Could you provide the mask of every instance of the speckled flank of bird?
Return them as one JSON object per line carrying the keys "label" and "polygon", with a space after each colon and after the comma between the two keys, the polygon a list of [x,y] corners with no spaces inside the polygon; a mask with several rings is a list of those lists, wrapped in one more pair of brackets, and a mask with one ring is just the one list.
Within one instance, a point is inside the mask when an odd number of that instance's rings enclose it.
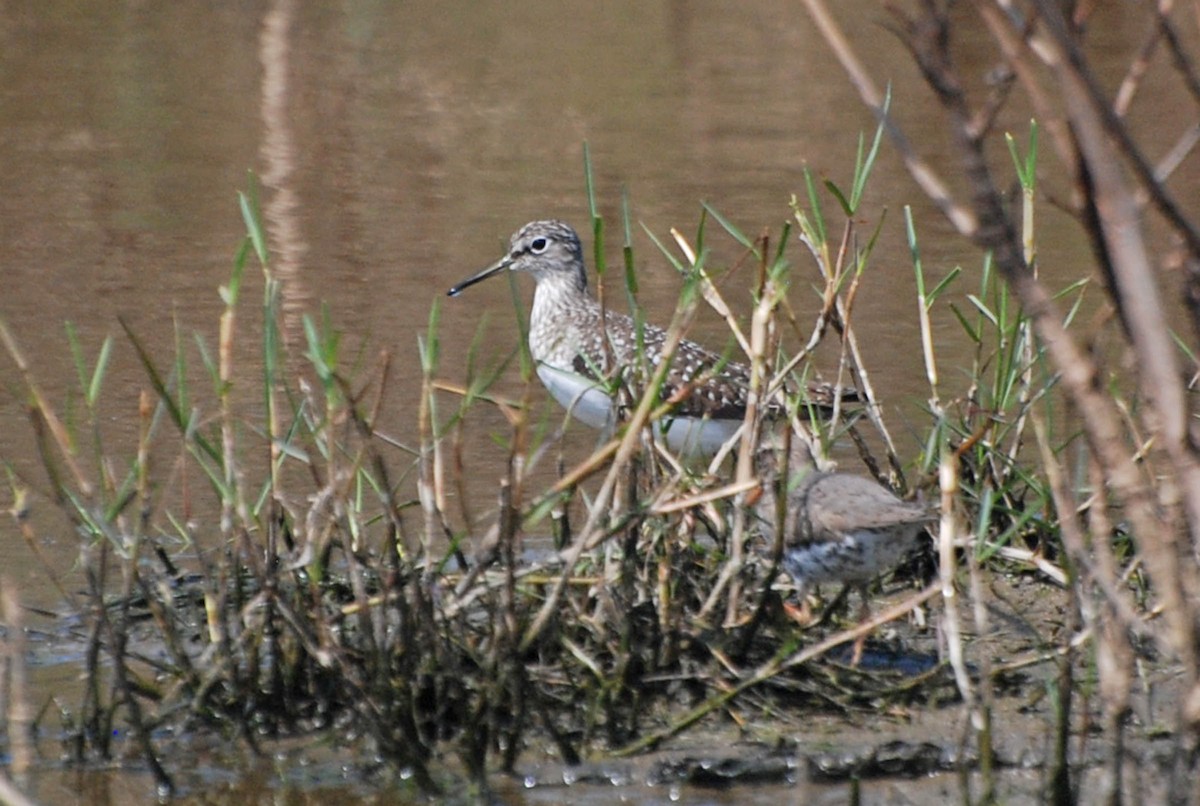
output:
{"label": "speckled flank of bird", "polygon": [[[611,429],[616,423],[616,410],[608,381],[616,374],[626,372],[639,361],[639,326],[628,316],[603,310],[589,292],[581,243],[574,229],[559,220],[531,221],[512,234],[508,253],[500,260],[449,289],[452,297],[474,284],[506,270],[530,273],[537,282],[530,319],[529,344],[539,377],[553,397],[577,419],[592,427]],[[679,398],[672,415],[660,425],[668,446],[677,453],[711,455],[735,434],[745,417],[750,381],[749,368],[684,339],[673,354],[662,392],[663,399]],[[649,324],[641,325],[641,354],[653,370],[662,361],[668,333],[661,328]],[[836,395],[853,400],[853,392],[839,392],[824,384],[811,384],[808,390],[809,399],[817,408],[831,406]]]}

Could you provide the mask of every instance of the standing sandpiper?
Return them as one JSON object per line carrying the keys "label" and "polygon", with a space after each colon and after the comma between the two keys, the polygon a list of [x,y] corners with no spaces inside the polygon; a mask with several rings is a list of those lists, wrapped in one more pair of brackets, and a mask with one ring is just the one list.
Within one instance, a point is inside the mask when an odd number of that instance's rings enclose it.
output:
{"label": "standing sandpiper", "polygon": [[[456,296],[468,287],[505,270],[529,272],[537,282],[530,319],[529,349],[537,364],[537,374],[552,396],[576,418],[591,427],[610,429],[616,425],[616,407],[605,379],[638,364],[638,325],[628,316],[603,310],[589,292],[581,244],[577,233],[563,221],[546,220],[530,222],[511,235],[508,255],[450,289],[448,295]],[[732,438],[744,420],[750,379],[748,367],[729,361],[691,341],[680,341],[661,392],[664,400],[696,381],[689,394],[678,403],[671,417],[655,424],[656,432],[675,453],[683,455],[711,455]],[[647,324],[642,327],[643,355],[652,367],[660,364],[667,334],[662,328]],[[832,405],[833,391],[826,385],[809,385],[809,397],[819,409]]]}
{"label": "standing sandpiper", "polygon": [[[857,588],[862,595],[861,621],[869,614],[866,587],[875,577],[898,564],[916,545],[921,531],[938,517],[921,504],[903,501],[871,479],[850,474],[818,471],[806,441],[796,436],[792,444],[781,566],[793,579],[801,606],[798,621],[810,619],[805,598],[810,586],[826,582],[838,582]],[[756,467],[764,493],[755,505],[756,513],[768,538],[775,534],[779,455],[776,449],[763,446],[756,455]],[[855,644],[854,662],[861,656],[865,636]]]}

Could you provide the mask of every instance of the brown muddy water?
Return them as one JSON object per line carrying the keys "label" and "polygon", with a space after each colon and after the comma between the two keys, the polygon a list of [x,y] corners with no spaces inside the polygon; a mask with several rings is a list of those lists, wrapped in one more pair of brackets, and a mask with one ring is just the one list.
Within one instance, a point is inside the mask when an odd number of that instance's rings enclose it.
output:
{"label": "brown muddy water", "polygon": [[[391,350],[399,373],[386,425],[401,441],[414,436],[418,337],[425,331],[431,305],[442,301],[442,378],[461,379],[471,338],[483,326],[486,362],[503,359],[516,345],[517,331],[505,283],[488,283],[453,301],[442,300],[449,285],[499,256],[509,232],[531,218],[560,217],[586,229],[582,144],[590,148],[600,209],[610,222],[609,260],[616,266],[621,199],[628,194],[642,301],[652,320],[668,318],[679,282],[641,227],[664,239],[671,227],[694,232],[702,199],[751,235],[788,219],[788,198],[803,191],[802,168],[847,184],[859,135],[874,127],[803,10],[789,2],[635,2],[181,3],[14,0],[0,12],[0,311],[51,400],[64,401],[78,385],[63,323],[72,322],[89,357],[110,334],[117,341],[102,404],[112,453],[131,446],[145,377],[118,325],[118,316],[165,356],[178,331],[214,342],[223,284],[244,231],[235,196],[258,173],[274,218],[275,252],[295,340],[301,315],[327,311],[351,350]],[[842,719],[794,714],[752,741],[719,727],[689,735],[663,753],[598,768],[566,788],[562,770],[529,755],[527,779],[496,781],[500,798],[510,803],[710,803],[845,802],[848,784],[818,782],[804,759],[897,738],[941,740],[964,732],[958,707]],[[911,266],[903,237],[903,205],[912,204],[930,274],[967,269],[956,299],[977,288],[979,257],[950,234],[885,146],[865,203],[870,227],[887,211],[874,270],[857,301],[857,328],[886,405],[899,420],[919,414],[924,388]],[[335,748],[285,747],[257,762],[215,745],[166,761],[179,776],[185,803],[397,803],[414,797],[406,787],[371,772],[370,759],[341,757]],[[871,59],[875,77],[893,83],[894,112],[922,152],[939,165],[947,145],[908,55],[889,32],[881,5],[857,1],[837,4],[840,19]],[[19,386],[5,357],[5,392],[0,398],[0,457],[33,482],[32,513],[52,565],[69,572],[76,541],[49,509]],[[59,767],[54,739],[44,738],[30,793],[45,804],[143,802],[154,798],[151,779],[139,768],[73,770]],[[1029,689],[1013,696],[1013,715],[1027,714],[1030,734],[1012,740],[1011,797],[1035,796],[1050,729],[1047,705],[1023,705]],[[3,579],[31,606],[56,610],[62,605],[9,519],[0,522]],[[665,776],[664,761],[766,757],[784,759],[771,775],[727,789]],[[928,802],[962,796],[956,776],[931,774],[918,780],[881,779],[861,785],[866,800]],[[1064,285],[1089,261],[1085,243],[1056,233],[1057,212],[1046,205],[1041,250],[1043,272]],[[32,668],[33,701],[77,687],[78,657],[49,643]],[[258,395],[256,318],[261,279],[250,274],[238,384]],[[498,415],[477,427],[476,492],[491,501],[502,454],[486,436],[504,422]],[[1140,32],[1096,23],[1115,71],[1140,43]],[[935,312],[945,368],[954,368],[957,325],[945,309]],[[1140,102],[1172,108],[1177,87],[1151,72]],[[723,345],[724,325],[709,313],[690,335]],[[798,282],[792,300],[801,316],[818,305]],[[738,257],[735,243],[713,237],[717,263]],[[965,47],[978,72],[992,68],[990,51]],[[576,428],[567,437],[583,452],[595,435]],[[515,396],[521,383],[511,370],[497,389]],[[1026,113],[1012,109],[1008,126],[1023,133]],[[1050,618],[1058,600],[1033,597]]]}

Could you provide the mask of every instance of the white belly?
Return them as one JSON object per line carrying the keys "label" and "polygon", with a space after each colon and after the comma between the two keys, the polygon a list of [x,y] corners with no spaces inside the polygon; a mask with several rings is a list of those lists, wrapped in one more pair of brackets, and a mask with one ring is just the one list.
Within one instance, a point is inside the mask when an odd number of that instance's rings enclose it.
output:
{"label": "white belly", "polygon": [[[599,383],[578,374],[539,363],[537,369],[541,381],[557,402],[569,411],[573,417],[589,427],[611,431],[616,423],[612,400]],[[656,437],[665,439],[671,451],[681,456],[712,456],[736,433],[741,424],[741,420],[717,420],[667,416],[654,425]]]}
{"label": "white belly", "polygon": [[595,381],[575,373],[553,367],[540,362],[537,366],[537,373],[543,384],[559,404],[568,410],[574,418],[593,428],[602,429],[611,429],[615,422],[612,400],[600,384]]}
{"label": "white belly", "polygon": [[656,433],[661,435],[666,422],[666,436],[667,444],[674,453],[681,456],[700,456],[709,457],[713,455],[734,436],[742,424],[742,420],[718,420],[677,417],[661,421],[656,426]]}

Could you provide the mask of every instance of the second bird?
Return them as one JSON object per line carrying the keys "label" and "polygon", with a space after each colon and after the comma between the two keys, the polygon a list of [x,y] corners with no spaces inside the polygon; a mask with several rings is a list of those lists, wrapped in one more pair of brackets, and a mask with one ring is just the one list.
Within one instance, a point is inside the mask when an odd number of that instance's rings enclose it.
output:
{"label": "second bird", "polygon": [[[796,436],[792,443],[783,527],[781,566],[792,577],[801,608],[798,620],[809,621],[806,595],[813,584],[839,582],[858,589],[862,597],[860,620],[865,620],[869,613],[867,586],[874,578],[896,566],[908,554],[917,547],[919,534],[938,517],[921,503],[903,501],[872,479],[846,473],[818,471],[806,441]],[[756,455],[756,470],[762,486],[762,495],[755,504],[757,518],[766,537],[773,540],[778,514],[777,507],[781,457],[775,447],[761,447]],[[855,663],[861,654],[865,636],[854,645]]]}

